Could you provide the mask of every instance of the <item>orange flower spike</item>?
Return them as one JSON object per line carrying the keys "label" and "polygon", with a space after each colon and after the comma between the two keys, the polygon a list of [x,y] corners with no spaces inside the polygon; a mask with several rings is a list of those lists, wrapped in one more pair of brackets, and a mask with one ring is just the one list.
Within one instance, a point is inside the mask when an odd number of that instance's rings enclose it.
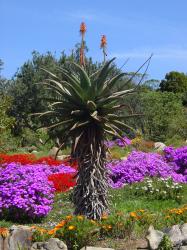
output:
{"label": "orange flower spike", "polygon": [[80,26],[80,33],[83,37],[86,32],[86,25],[83,21]]}
{"label": "orange flower spike", "polygon": [[106,36],[104,35],[102,35],[101,40],[100,48],[102,49],[103,53],[103,60],[105,63],[107,54],[106,51],[106,47],[107,43]]}
{"label": "orange flower spike", "polygon": [[106,36],[104,35],[102,35],[101,40],[101,45],[100,46],[101,48],[105,48],[107,44]]}

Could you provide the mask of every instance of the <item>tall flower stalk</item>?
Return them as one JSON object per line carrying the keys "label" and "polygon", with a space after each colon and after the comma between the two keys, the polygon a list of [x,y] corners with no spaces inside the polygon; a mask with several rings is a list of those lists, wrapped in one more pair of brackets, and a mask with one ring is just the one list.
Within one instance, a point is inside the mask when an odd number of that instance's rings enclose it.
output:
{"label": "tall flower stalk", "polygon": [[105,64],[106,61],[107,52],[106,54],[107,43],[107,40],[105,35],[102,35],[101,40],[100,48],[102,49],[103,55],[103,61]]}
{"label": "tall flower stalk", "polygon": [[80,26],[81,41],[80,54],[80,65],[85,66],[85,57],[84,53],[85,45],[85,41],[84,41],[86,30],[86,25],[83,21]]}

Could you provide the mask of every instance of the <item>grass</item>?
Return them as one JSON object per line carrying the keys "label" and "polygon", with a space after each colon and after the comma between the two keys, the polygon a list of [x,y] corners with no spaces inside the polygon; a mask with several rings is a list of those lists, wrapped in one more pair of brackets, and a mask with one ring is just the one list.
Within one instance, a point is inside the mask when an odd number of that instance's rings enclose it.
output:
{"label": "grass", "polygon": [[146,197],[142,196],[143,197],[132,196],[128,189],[123,188],[121,189],[111,190],[111,204],[112,210],[119,210],[125,212],[129,212],[140,209],[150,210],[152,212],[160,212],[164,210],[181,206],[183,204],[187,204],[187,186],[185,183],[183,186],[183,199],[180,204],[176,201],[172,199],[168,200],[148,200]]}

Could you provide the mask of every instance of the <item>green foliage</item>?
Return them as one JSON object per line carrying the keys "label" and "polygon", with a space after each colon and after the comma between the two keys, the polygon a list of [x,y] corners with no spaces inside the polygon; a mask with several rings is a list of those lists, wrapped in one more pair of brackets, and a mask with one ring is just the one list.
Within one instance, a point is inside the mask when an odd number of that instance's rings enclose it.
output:
{"label": "green foliage", "polygon": [[170,146],[171,145],[177,148],[180,147],[185,146],[183,145],[187,145],[186,141],[185,143],[185,138],[181,138],[181,136],[177,135],[173,135],[172,137],[167,139],[165,142],[167,146]]}
{"label": "green foliage", "polygon": [[166,74],[165,79],[161,81],[160,86],[160,90],[162,91],[166,91],[176,93],[185,93],[187,90],[187,76],[186,74],[175,71],[173,71],[171,72]]}
{"label": "green foliage", "polygon": [[173,245],[170,239],[167,235],[164,235],[159,245],[158,250],[173,250]]}
{"label": "green foliage", "polygon": [[135,224],[134,221],[125,214],[119,211],[113,213],[109,216],[105,216],[105,215],[102,217],[100,223],[99,221],[99,225],[101,228],[100,233],[100,237],[104,238],[108,237],[109,238],[116,238],[120,239],[129,238],[132,233],[134,229]]}
{"label": "green foliage", "polygon": [[20,138],[14,137],[12,136],[10,128],[9,130],[7,130],[1,133],[0,144],[0,152],[4,152],[8,153],[13,152],[18,152],[18,148],[21,146],[20,143]]}
{"label": "green foliage", "polygon": [[187,138],[187,119],[184,108],[183,109],[181,98],[176,94],[168,92],[161,92],[149,91],[151,92],[142,93],[141,96],[142,107],[142,111],[144,115],[142,119],[143,119],[143,126],[144,134],[150,139],[156,141],[165,141],[174,135],[178,135],[182,138]]}
{"label": "green foliage", "polygon": [[131,151],[131,147],[129,146],[125,147],[121,147],[115,146],[111,148],[110,149],[110,157],[113,159],[120,159],[127,156]]}
{"label": "green foliage", "polygon": [[1,135],[0,142],[0,151],[6,151],[11,148],[8,147],[14,147],[15,145],[15,140],[13,139],[11,139],[10,133],[10,129],[13,127],[14,123],[14,118],[9,116],[8,115],[7,113],[11,106],[11,98],[3,94],[0,94],[0,131]]}
{"label": "green foliage", "polygon": [[40,68],[43,67],[53,69],[57,63],[55,58],[50,52],[45,55],[41,55],[37,52],[33,52],[33,56],[31,60],[25,63],[19,70],[16,74],[14,79],[11,85],[8,90],[8,94],[12,97],[12,105],[10,111],[11,116],[15,117],[15,125],[13,131],[12,129],[13,134],[17,136],[21,134],[22,130],[26,127],[26,128],[35,129],[40,124],[38,119],[34,116],[29,116],[33,113],[38,112],[44,110],[45,106],[46,106],[46,102],[41,99],[41,95],[43,97],[44,93],[42,88],[35,83],[37,83],[45,79],[47,76]]}
{"label": "green foliage", "polygon": [[1,133],[5,131],[13,126],[14,120],[13,118],[8,116],[7,113],[11,106],[11,99],[7,96],[5,96],[1,94],[0,97],[0,131]]}
{"label": "green foliage", "polygon": [[78,217],[73,217],[68,223],[56,232],[56,237],[60,238],[61,240],[65,241],[68,246],[68,249],[76,250],[80,249],[85,246],[92,245],[95,243],[98,238],[99,232],[97,226],[94,222],[89,220],[84,217],[80,216],[76,216]]}

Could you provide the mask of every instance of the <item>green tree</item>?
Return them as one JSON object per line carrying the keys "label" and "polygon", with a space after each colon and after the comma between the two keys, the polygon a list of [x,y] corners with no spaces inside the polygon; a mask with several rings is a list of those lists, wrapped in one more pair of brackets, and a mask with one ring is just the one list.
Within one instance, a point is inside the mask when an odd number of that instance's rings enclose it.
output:
{"label": "green tree", "polygon": [[181,136],[183,138],[187,138],[187,119],[180,95],[175,94],[171,92],[162,92],[150,91],[141,94],[141,109],[144,116],[142,117],[143,123],[144,132],[148,138],[153,140],[160,141],[165,141],[169,138],[173,137],[175,135]]}
{"label": "green tree", "polygon": [[120,100],[129,94],[134,93],[133,89],[124,90],[125,83],[116,91],[116,84],[126,73],[121,73],[116,75],[111,78],[110,73],[112,69],[111,65],[114,60],[112,59],[92,75],[88,74],[84,67],[72,62],[72,69],[61,68],[62,79],[49,72],[51,79],[42,85],[50,89],[48,96],[55,92],[55,97],[49,99],[50,103],[49,110],[39,115],[45,117],[52,122],[48,129],[60,128],[63,144],[71,137],[72,145],[71,157],[76,159],[78,162],[77,184],[74,190],[73,199],[75,206],[75,214],[83,214],[89,218],[100,219],[103,213],[108,210],[108,201],[107,197],[108,193],[107,170],[105,166],[106,156],[106,148],[104,142],[108,135],[119,136],[129,127],[121,121],[125,117],[115,113],[121,109]]}
{"label": "green tree", "polygon": [[45,55],[41,55],[36,52],[32,52],[32,59],[27,62],[20,68],[16,74],[10,87],[9,88],[8,93],[12,98],[12,105],[10,111],[10,115],[14,117],[16,122],[13,131],[13,135],[20,135],[24,128],[29,128],[34,130],[39,124],[38,118],[28,115],[37,112],[41,112],[46,107],[46,102],[41,99],[41,96],[43,96],[43,90],[40,86],[35,83],[37,83],[44,80],[48,75],[40,69],[43,67],[52,70],[57,66],[57,61],[53,55],[49,52]]}
{"label": "green tree", "polygon": [[170,71],[172,72],[167,73],[165,77],[165,79],[160,82],[160,89],[161,91],[165,91],[177,93],[183,93],[187,91],[187,76],[186,74],[175,71]]}

